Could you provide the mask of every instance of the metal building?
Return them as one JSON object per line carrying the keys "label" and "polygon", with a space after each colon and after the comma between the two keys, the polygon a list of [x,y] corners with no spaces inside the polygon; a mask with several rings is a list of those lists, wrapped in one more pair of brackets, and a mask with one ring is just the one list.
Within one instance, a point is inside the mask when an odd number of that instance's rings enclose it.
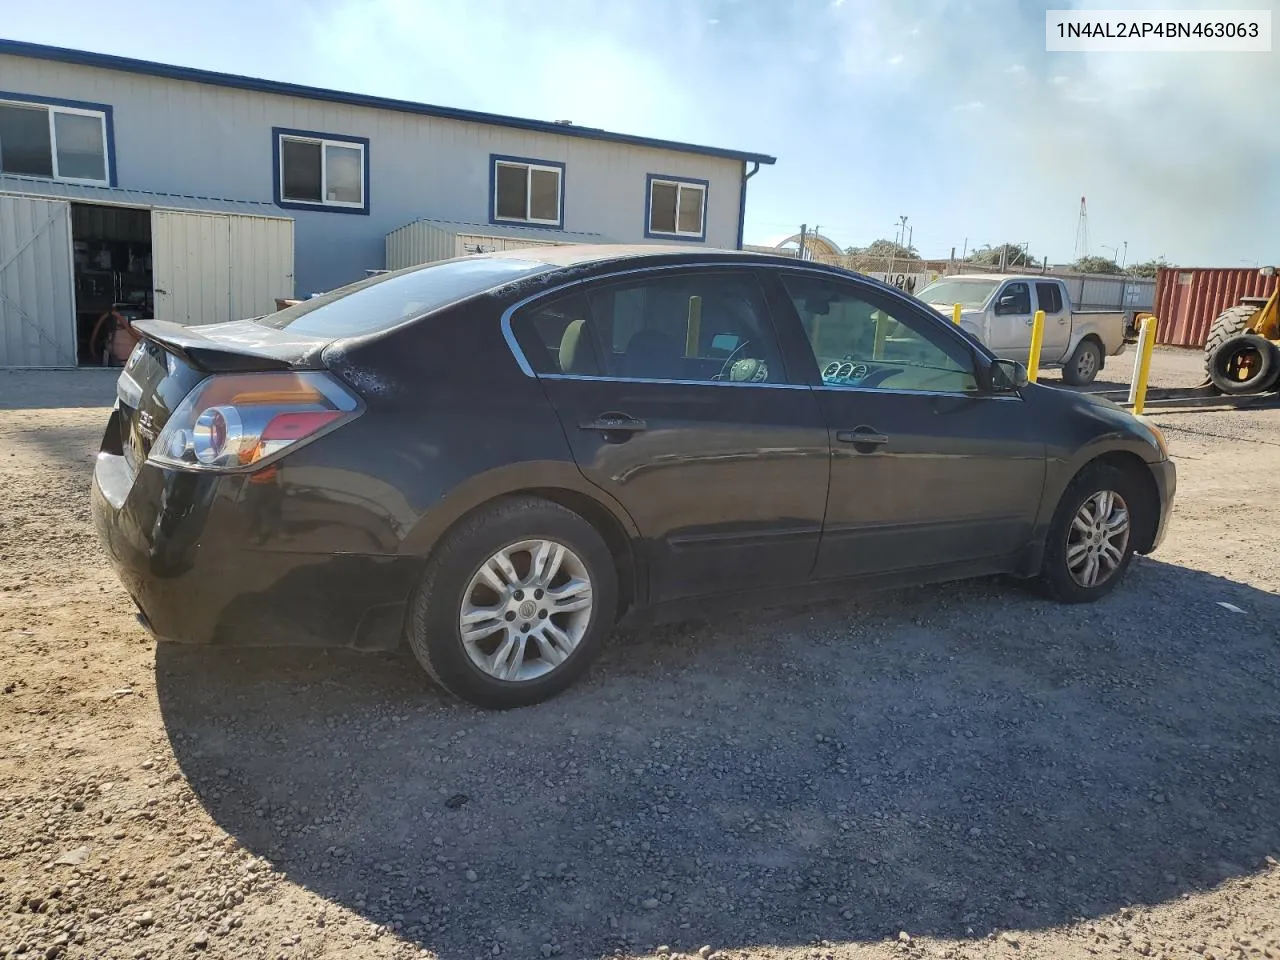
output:
{"label": "metal building", "polygon": [[[39,180],[59,187],[92,189],[103,202],[179,211],[180,218],[151,214],[148,238],[166,246],[155,253],[155,312],[202,322],[222,314],[222,280],[195,283],[207,271],[229,270],[232,289],[259,287],[256,274],[242,281],[243,270],[260,266],[259,243],[278,249],[285,228],[237,220],[245,216],[291,221],[297,281],[282,297],[304,297],[351,282],[387,267],[388,235],[424,218],[453,238],[439,247],[457,249],[460,237],[473,237],[482,248],[494,240],[563,243],[590,236],[595,242],[670,243],[735,248],[741,245],[748,179],[775,158],[762,154],[624,134],[564,122],[533,120],[316,88],[49,46],[0,39],[0,180]],[[41,329],[65,325],[65,283],[55,294],[54,274],[68,270],[66,226],[50,221],[43,239],[33,238],[9,277],[33,270],[41,279],[22,279],[21,317],[37,316]],[[133,297],[146,283],[131,271],[143,255],[139,220],[126,217],[78,263],[108,258]],[[15,346],[0,363],[63,362],[68,344],[42,335],[37,348],[13,333]],[[0,191],[75,205],[85,199],[5,182]],[[226,309],[235,317],[250,308],[234,297]],[[36,313],[35,296],[54,313]],[[124,195],[139,193],[149,198],[133,203]],[[197,212],[224,219],[192,219]]]}

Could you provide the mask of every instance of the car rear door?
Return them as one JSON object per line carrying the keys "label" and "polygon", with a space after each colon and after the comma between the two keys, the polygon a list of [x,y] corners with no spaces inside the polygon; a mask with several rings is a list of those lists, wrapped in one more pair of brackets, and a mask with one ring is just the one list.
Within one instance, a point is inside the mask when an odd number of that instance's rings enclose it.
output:
{"label": "car rear door", "polygon": [[1064,359],[1071,337],[1071,314],[1064,297],[1064,289],[1061,281],[1055,280],[1035,281],[1036,309],[1045,311],[1045,316],[1041,360],[1045,363],[1058,363]]}
{"label": "car rear door", "polygon": [[832,443],[831,476],[825,524],[815,571],[816,579],[859,577],[987,563],[998,567],[1029,543],[1043,484],[1046,448],[1017,394],[995,395],[978,391],[975,354],[966,339],[932,311],[866,283],[814,271],[779,270],[777,297],[793,310],[800,341],[789,348],[802,355],[829,429]]}
{"label": "car rear door", "polygon": [[556,410],[583,476],[625,506],[644,539],[650,573],[650,598],[656,602],[806,582],[812,576],[827,494],[829,448],[825,424],[809,386],[789,384],[758,278],[750,267],[710,266],[636,271],[592,281],[526,304],[511,317],[513,335]]}

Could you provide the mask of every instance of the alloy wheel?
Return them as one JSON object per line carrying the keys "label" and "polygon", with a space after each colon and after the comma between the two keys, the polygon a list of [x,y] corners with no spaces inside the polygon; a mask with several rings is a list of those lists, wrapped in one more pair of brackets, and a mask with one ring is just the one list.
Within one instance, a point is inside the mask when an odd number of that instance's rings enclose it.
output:
{"label": "alloy wheel", "polygon": [[1124,499],[1113,490],[1100,490],[1089,497],[1079,508],[1068,531],[1066,554],[1066,562],[1073,580],[1080,586],[1086,588],[1096,587],[1108,581],[1117,571],[1124,559],[1130,536],[1130,513]]}
{"label": "alloy wheel", "polygon": [[546,538],[516,542],[500,549],[480,566],[463,592],[458,619],[459,634],[466,654],[474,666],[490,677],[505,682],[525,682],[545,676],[567,660],[580,643],[591,620],[593,603],[591,577],[580,556],[563,544]]}

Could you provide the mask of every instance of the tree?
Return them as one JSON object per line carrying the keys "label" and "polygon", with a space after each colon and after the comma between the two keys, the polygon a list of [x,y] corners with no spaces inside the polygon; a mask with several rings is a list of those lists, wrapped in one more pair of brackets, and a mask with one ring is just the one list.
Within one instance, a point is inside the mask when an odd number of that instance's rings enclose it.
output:
{"label": "tree", "polygon": [[1160,268],[1170,266],[1163,256],[1144,262],[1130,265],[1125,272],[1129,275],[1134,277],[1154,279],[1157,275]]}
{"label": "tree", "polygon": [[996,247],[987,247],[973,252],[965,259],[969,262],[982,265],[999,266],[1001,262],[1002,251],[1006,258],[1006,266],[1011,268],[1035,266],[1024,249],[1018,245],[1010,243],[1005,243]]}
{"label": "tree", "polygon": [[894,241],[886,239],[877,239],[864,248],[854,247],[847,248],[846,253],[850,256],[887,259],[918,259],[918,251],[912,246],[904,246]]}
{"label": "tree", "polygon": [[1118,275],[1124,273],[1121,269],[1112,259],[1100,256],[1084,256],[1071,265],[1072,270],[1079,272],[1086,273]]}

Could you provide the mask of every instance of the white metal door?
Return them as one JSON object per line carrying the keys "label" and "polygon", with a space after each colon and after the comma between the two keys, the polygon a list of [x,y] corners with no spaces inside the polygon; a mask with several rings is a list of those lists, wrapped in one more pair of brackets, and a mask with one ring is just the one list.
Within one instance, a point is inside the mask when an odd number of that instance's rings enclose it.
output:
{"label": "white metal door", "polygon": [[152,214],[152,252],[156,318],[185,325],[224,322],[232,318],[230,263],[230,218],[224,215],[155,210]]}
{"label": "white metal door", "polygon": [[230,307],[232,319],[246,319],[274,312],[276,299],[292,299],[294,294],[294,222],[288,219],[237,215],[229,217],[231,270]]}
{"label": "white metal door", "polygon": [[69,202],[7,195],[0,197],[0,367],[42,367],[75,366],[77,362],[77,343],[72,256],[70,206]]}

